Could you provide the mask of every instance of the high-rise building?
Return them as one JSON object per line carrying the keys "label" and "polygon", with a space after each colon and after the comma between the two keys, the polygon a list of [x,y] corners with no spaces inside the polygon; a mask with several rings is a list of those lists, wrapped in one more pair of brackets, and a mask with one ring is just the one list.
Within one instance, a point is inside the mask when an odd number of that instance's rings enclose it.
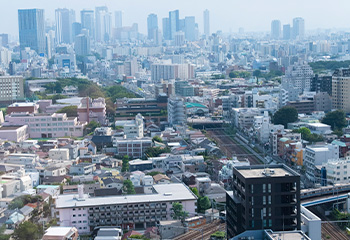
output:
{"label": "high-rise building", "polygon": [[184,21],[185,23],[184,31],[186,40],[191,41],[195,41],[196,39],[196,28],[195,17],[193,16],[188,16],[190,17],[185,17]]}
{"label": "high-rise building", "polygon": [[157,36],[156,35],[158,31],[158,18],[156,14],[152,14],[148,15],[147,21],[148,35],[148,39],[151,40],[155,40]]}
{"label": "high-rise building", "polygon": [[280,20],[273,20],[271,23],[271,37],[274,39],[279,39],[281,36],[281,24]]}
{"label": "high-rise building", "polygon": [[165,40],[171,40],[170,33],[169,18],[163,18],[162,21],[163,32],[163,36]]}
{"label": "high-rise building", "polygon": [[75,20],[75,14],[74,10],[70,10],[65,8],[63,9],[57,9],[55,10],[56,28],[56,43],[58,44],[65,43],[69,44],[72,43],[72,36],[73,38],[72,29],[72,25]]}
{"label": "high-rise building", "polygon": [[0,34],[0,40],[1,46],[6,47],[8,46],[8,34],[2,33],[4,34]]}
{"label": "high-rise building", "polygon": [[72,27],[72,37],[75,38],[75,36],[79,35],[80,34],[82,29],[81,24],[82,23],[77,22],[73,22]]}
{"label": "high-rise building", "polygon": [[290,24],[285,24],[287,25],[283,25],[283,39],[286,40],[290,40],[291,38],[291,28]]}
{"label": "high-rise building", "polygon": [[174,41],[175,45],[175,46],[179,46],[179,47],[184,45],[185,41],[185,33],[183,31],[179,31],[175,33]]}
{"label": "high-rise building", "polygon": [[168,111],[168,121],[171,126],[179,125],[183,125],[184,124],[186,119],[185,112],[185,105],[183,99],[179,97],[172,97],[168,98],[167,113]]}
{"label": "high-rise building", "polygon": [[96,33],[96,41],[101,41],[108,42],[111,35],[111,31],[112,27],[111,22],[111,13],[108,12],[108,8],[105,6],[101,6],[103,7],[96,7],[95,9],[95,13],[96,29],[95,27]]}
{"label": "high-rise building", "polygon": [[21,76],[0,76],[0,102],[7,102],[17,100],[23,100],[24,98],[24,90],[23,77]]}
{"label": "high-rise building", "polygon": [[123,26],[123,12],[121,11],[115,11],[115,28],[122,28]]}
{"label": "high-rise building", "polygon": [[332,98],[333,108],[335,109],[339,109],[343,110],[347,113],[350,113],[350,69],[348,68],[346,69],[338,69],[334,71],[332,78]]}
{"label": "high-rise building", "polygon": [[44,54],[46,48],[44,20],[44,9],[19,9],[18,12],[19,31],[20,49],[22,50],[28,47],[40,54]]}
{"label": "high-rise building", "polygon": [[90,40],[89,36],[88,36],[84,34],[80,34],[75,37],[75,43],[74,47],[75,51],[76,54],[81,56],[85,56],[90,54]]}
{"label": "high-rise building", "polygon": [[300,175],[290,168],[285,165],[272,165],[267,168],[261,165],[253,166],[241,166],[233,168],[233,179],[232,186],[233,192],[226,195],[226,211],[227,237],[231,238],[245,231],[254,230],[270,229],[274,231],[288,231],[297,229],[300,230],[301,226],[300,193]]}
{"label": "high-rise building", "polygon": [[299,39],[303,39],[305,35],[305,22],[303,18],[299,17],[293,19],[293,37],[294,39],[298,38]]}
{"label": "high-rise building", "polygon": [[210,34],[210,19],[209,10],[207,9],[203,12],[204,24],[204,34],[205,36],[209,36]]}
{"label": "high-rise building", "polygon": [[332,76],[326,75],[320,75],[316,74],[312,79],[311,83],[311,87],[310,91],[318,93],[323,92],[325,92],[332,96]]}
{"label": "high-rise building", "polygon": [[179,10],[169,11],[169,24],[170,34],[170,38],[172,41],[175,37],[175,33],[180,30],[179,15]]}
{"label": "high-rise building", "polygon": [[95,35],[94,28],[95,30],[94,11],[92,10],[82,10],[81,13],[81,28],[89,30],[89,35],[92,39]]}

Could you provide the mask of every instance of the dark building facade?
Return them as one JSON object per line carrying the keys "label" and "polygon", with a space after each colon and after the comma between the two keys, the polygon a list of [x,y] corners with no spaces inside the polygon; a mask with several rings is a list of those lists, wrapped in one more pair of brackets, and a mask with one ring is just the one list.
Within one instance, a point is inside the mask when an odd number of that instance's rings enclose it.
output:
{"label": "dark building facade", "polygon": [[319,76],[317,73],[311,80],[311,86],[310,90],[314,92],[327,92],[331,97],[332,95],[332,76],[323,75]]}
{"label": "dark building facade", "polygon": [[300,211],[300,175],[285,165],[281,164],[279,165],[274,165],[264,169],[264,166],[247,166],[237,167],[233,169],[233,179],[232,186],[233,192],[228,192],[226,199],[227,237],[231,238],[245,231],[250,230],[272,229],[274,231],[287,231],[296,229],[300,230],[301,226]]}

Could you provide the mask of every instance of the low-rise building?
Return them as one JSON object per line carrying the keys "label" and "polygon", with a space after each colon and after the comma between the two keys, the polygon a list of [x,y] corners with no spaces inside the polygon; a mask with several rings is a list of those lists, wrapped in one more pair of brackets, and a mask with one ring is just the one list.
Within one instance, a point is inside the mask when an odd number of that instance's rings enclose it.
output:
{"label": "low-rise building", "polygon": [[74,227],[58,227],[54,226],[56,227],[51,227],[46,230],[44,235],[43,236],[42,240],[78,240],[79,238],[78,230]]}
{"label": "low-rise building", "polygon": [[105,99],[103,98],[92,99],[88,97],[84,97],[86,98],[81,99],[81,102],[77,109],[78,113],[78,117],[79,121],[84,122],[88,122],[95,121],[103,125],[106,124],[106,106]]}
{"label": "low-rise building", "polygon": [[89,175],[93,174],[93,173],[96,169],[96,164],[92,163],[86,163],[82,162],[71,166],[69,170],[70,174],[75,175]]}
{"label": "low-rise building", "polygon": [[148,138],[144,137],[146,138],[125,139],[114,139],[113,144],[113,146],[117,148],[117,151],[119,156],[123,156],[127,155],[130,157],[135,158],[139,158],[143,157],[145,152],[148,148],[152,147],[152,138]]}
{"label": "low-rise building", "polygon": [[22,125],[24,126],[1,126],[0,129],[0,139],[16,142],[22,142],[29,138],[28,130],[28,126],[26,125]]}
{"label": "low-rise building", "polygon": [[70,159],[69,150],[70,149],[64,148],[61,148],[57,149],[50,149],[49,152],[49,158],[54,159],[52,160],[57,160],[68,161]]}

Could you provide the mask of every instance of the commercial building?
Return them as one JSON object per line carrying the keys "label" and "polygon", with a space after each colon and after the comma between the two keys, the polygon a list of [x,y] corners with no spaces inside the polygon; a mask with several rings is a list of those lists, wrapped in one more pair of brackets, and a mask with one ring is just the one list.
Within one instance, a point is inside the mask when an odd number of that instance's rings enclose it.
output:
{"label": "commercial building", "polygon": [[83,129],[85,124],[78,121],[76,117],[67,117],[66,113],[42,114],[16,113],[15,113],[10,114],[12,115],[6,115],[5,119],[4,126],[19,126],[28,125],[29,138],[53,138],[69,136],[74,137],[79,137],[83,136]]}
{"label": "commercial building", "polygon": [[18,100],[24,100],[24,90],[23,77],[21,76],[0,76],[0,102],[6,103],[7,102],[12,102]]}
{"label": "commercial building", "polygon": [[300,230],[301,226],[300,215],[300,175],[285,165],[280,165],[273,165],[268,168],[264,168],[264,166],[242,166],[233,168],[233,172],[232,193],[227,192],[226,200],[227,212],[226,216],[227,230],[228,239],[245,231],[252,230],[270,229],[274,231],[281,231]]}
{"label": "commercial building", "polygon": [[94,17],[94,11],[92,10],[83,10],[79,13],[81,13],[81,28],[83,29],[87,29],[89,33],[90,38],[93,38],[95,36],[94,33],[94,28],[95,30],[94,24],[95,26]]}
{"label": "commercial building", "polygon": [[20,45],[20,49],[23,50],[28,47],[35,51],[39,54],[43,54],[46,52],[45,29],[45,24],[44,9],[19,9],[18,12],[19,36]]}
{"label": "commercial building", "polygon": [[75,23],[75,14],[74,10],[70,10],[65,8],[61,9],[57,9],[55,10],[56,28],[56,32],[55,30],[56,36],[56,43],[59,44],[64,43],[68,44],[72,43],[72,36],[73,38],[72,29],[72,25],[74,21]]}
{"label": "commercial building", "polygon": [[0,139],[16,142],[22,142],[29,138],[28,130],[28,126],[26,125],[22,125],[24,126],[4,126],[0,127]]}
{"label": "commercial building", "polygon": [[305,34],[305,22],[303,18],[299,17],[293,19],[293,26],[292,31],[293,29],[293,35],[292,35],[294,39],[300,39],[300,40],[304,38]]}
{"label": "commercial building", "polygon": [[203,13],[204,25],[204,34],[207,38],[210,34],[210,14],[208,9],[206,9],[206,11],[205,9]]}
{"label": "commercial building", "polygon": [[157,39],[158,27],[158,18],[156,14],[150,14],[149,16],[148,14],[147,23],[148,35],[148,39],[151,40],[155,41]]}
{"label": "commercial building", "polygon": [[81,56],[85,56],[90,54],[90,38],[88,35],[84,34],[78,34],[75,38],[75,43],[74,48],[77,55]]}
{"label": "commercial building", "polygon": [[271,23],[271,37],[274,39],[279,39],[281,36],[281,24],[280,20],[273,20]]}
{"label": "commercial building", "polygon": [[122,226],[123,229],[132,228],[143,228],[155,226],[158,221],[171,220],[171,210],[173,202],[181,202],[184,208],[183,210],[191,213],[196,211],[196,204],[197,198],[188,187],[181,183],[173,184],[161,184],[152,186],[152,194],[142,194],[118,196],[89,197],[83,193],[82,188],[79,192],[79,195],[59,195],[56,201],[56,209],[59,213],[60,223],[61,227],[76,227],[80,233],[85,233],[89,232],[98,226]]}
{"label": "commercial building", "polygon": [[347,158],[330,159],[325,163],[321,166],[325,167],[327,174],[327,181],[332,184],[346,184],[350,183],[350,177],[348,173],[348,172],[350,168],[350,157],[345,157]]}
{"label": "commercial building", "polygon": [[152,65],[151,66],[151,79],[156,82],[161,82],[161,80],[181,79],[182,80],[189,79],[193,79],[194,77],[194,66],[191,64],[154,64]]}

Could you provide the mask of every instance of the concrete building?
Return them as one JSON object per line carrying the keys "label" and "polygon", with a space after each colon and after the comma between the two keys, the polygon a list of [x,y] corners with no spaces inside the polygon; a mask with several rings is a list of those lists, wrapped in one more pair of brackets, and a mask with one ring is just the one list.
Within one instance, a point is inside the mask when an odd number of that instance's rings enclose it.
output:
{"label": "concrete building", "polygon": [[92,175],[93,173],[96,169],[96,164],[88,163],[77,163],[79,164],[74,164],[70,167],[69,172],[70,174],[75,175]]}
{"label": "concrete building", "polygon": [[338,159],[339,157],[339,146],[337,145],[332,145],[329,144],[325,145],[317,145],[307,146],[303,154],[303,162],[306,169],[306,176],[310,181],[315,182],[319,182],[319,179],[317,179],[316,174],[316,167],[319,166],[323,166],[321,165],[325,163],[330,159]]}
{"label": "concrete building", "polygon": [[190,64],[168,64],[162,63],[164,64],[155,64],[151,65],[151,79],[155,82],[161,82],[161,80],[182,79],[182,80],[189,79],[193,79],[194,77],[194,66]]}
{"label": "concrete building", "polygon": [[6,111],[7,114],[16,113],[21,113],[25,112],[32,113],[38,113],[39,107],[40,106],[36,103],[30,102],[17,102],[8,106],[7,110]]}
{"label": "concrete building", "polygon": [[144,152],[149,148],[152,147],[152,139],[150,138],[136,138],[132,139],[114,139],[113,142],[113,146],[117,148],[117,151],[119,156],[123,156],[128,155],[129,157],[136,158],[141,158],[144,156]]}
{"label": "concrete building", "polygon": [[195,212],[197,198],[183,183],[175,183],[177,184],[155,185],[152,187],[153,193],[149,194],[142,194],[119,196],[89,197],[83,193],[82,188],[77,195],[59,195],[56,201],[56,209],[59,213],[60,223],[61,227],[76,227],[80,233],[89,233],[94,227],[101,226],[113,226],[118,225],[125,229],[143,228],[155,226],[157,221],[171,220],[171,210],[173,202],[181,202],[184,208],[183,210],[189,212]]}
{"label": "concrete building", "polygon": [[333,108],[336,109],[341,109],[345,111],[346,113],[350,113],[350,70],[349,68],[347,69],[338,69],[334,71],[332,78],[332,98]]}
{"label": "concrete building", "polygon": [[349,171],[350,167],[350,157],[345,157],[347,158],[328,159],[328,161],[327,162],[322,164],[323,167],[325,167],[327,174],[327,181],[332,184],[346,184],[350,183],[350,179],[348,171]]}
{"label": "concrete building", "polygon": [[57,160],[68,161],[70,159],[69,150],[68,148],[60,148],[58,149],[50,149],[49,152],[49,158],[54,159],[52,160]]}
{"label": "concrete building", "polygon": [[64,113],[44,114],[39,114],[17,113],[13,113],[10,115],[6,115],[5,119],[4,126],[19,126],[28,125],[29,138],[53,138],[69,136],[75,137],[79,137],[83,136],[83,129],[86,124],[78,122],[77,117],[69,117]]}
{"label": "concrete building", "polygon": [[24,126],[4,126],[0,127],[0,139],[16,142],[17,143],[22,142],[29,138],[28,127],[27,125],[22,125]]}
{"label": "concrete building", "polygon": [[81,99],[81,102],[77,109],[78,113],[78,118],[80,122],[88,122],[95,121],[103,125],[106,124],[106,106],[105,99],[103,98],[92,99],[88,97],[84,97],[86,98]]}
{"label": "concrete building", "polygon": [[285,165],[274,165],[264,169],[264,166],[244,166],[233,168],[233,175],[232,194],[228,192],[226,196],[226,209],[227,237],[230,238],[248,230],[253,230],[270,229],[274,231],[288,231],[298,229],[299,231],[301,227],[300,214],[300,175]]}
{"label": "concrete building", "polygon": [[281,24],[280,20],[273,20],[271,23],[271,38],[275,39],[279,39],[281,36]]}
{"label": "concrete building", "polygon": [[208,9],[207,9],[203,12],[204,26],[204,35],[207,37],[211,36],[210,35],[210,14]]}
{"label": "concrete building", "polygon": [[45,232],[42,238],[42,240],[78,240],[79,238],[78,230],[74,227],[59,227],[53,226],[55,227],[49,227]]}
{"label": "concrete building", "polygon": [[127,121],[126,124],[123,125],[124,129],[124,133],[127,139],[128,138],[143,138],[144,136],[144,124],[143,117],[141,114],[137,114],[134,121]]}
{"label": "concrete building", "polygon": [[24,90],[23,77],[21,76],[0,76],[0,102],[7,102],[9,103],[18,100],[24,100]]}
{"label": "concrete building", "polygon": [[170,125],[180,125],[184,124],[186,120],[185,117],[185,106],[182,98],[176,97],[172,97],[174,98],[168,98],[168,121]]}

